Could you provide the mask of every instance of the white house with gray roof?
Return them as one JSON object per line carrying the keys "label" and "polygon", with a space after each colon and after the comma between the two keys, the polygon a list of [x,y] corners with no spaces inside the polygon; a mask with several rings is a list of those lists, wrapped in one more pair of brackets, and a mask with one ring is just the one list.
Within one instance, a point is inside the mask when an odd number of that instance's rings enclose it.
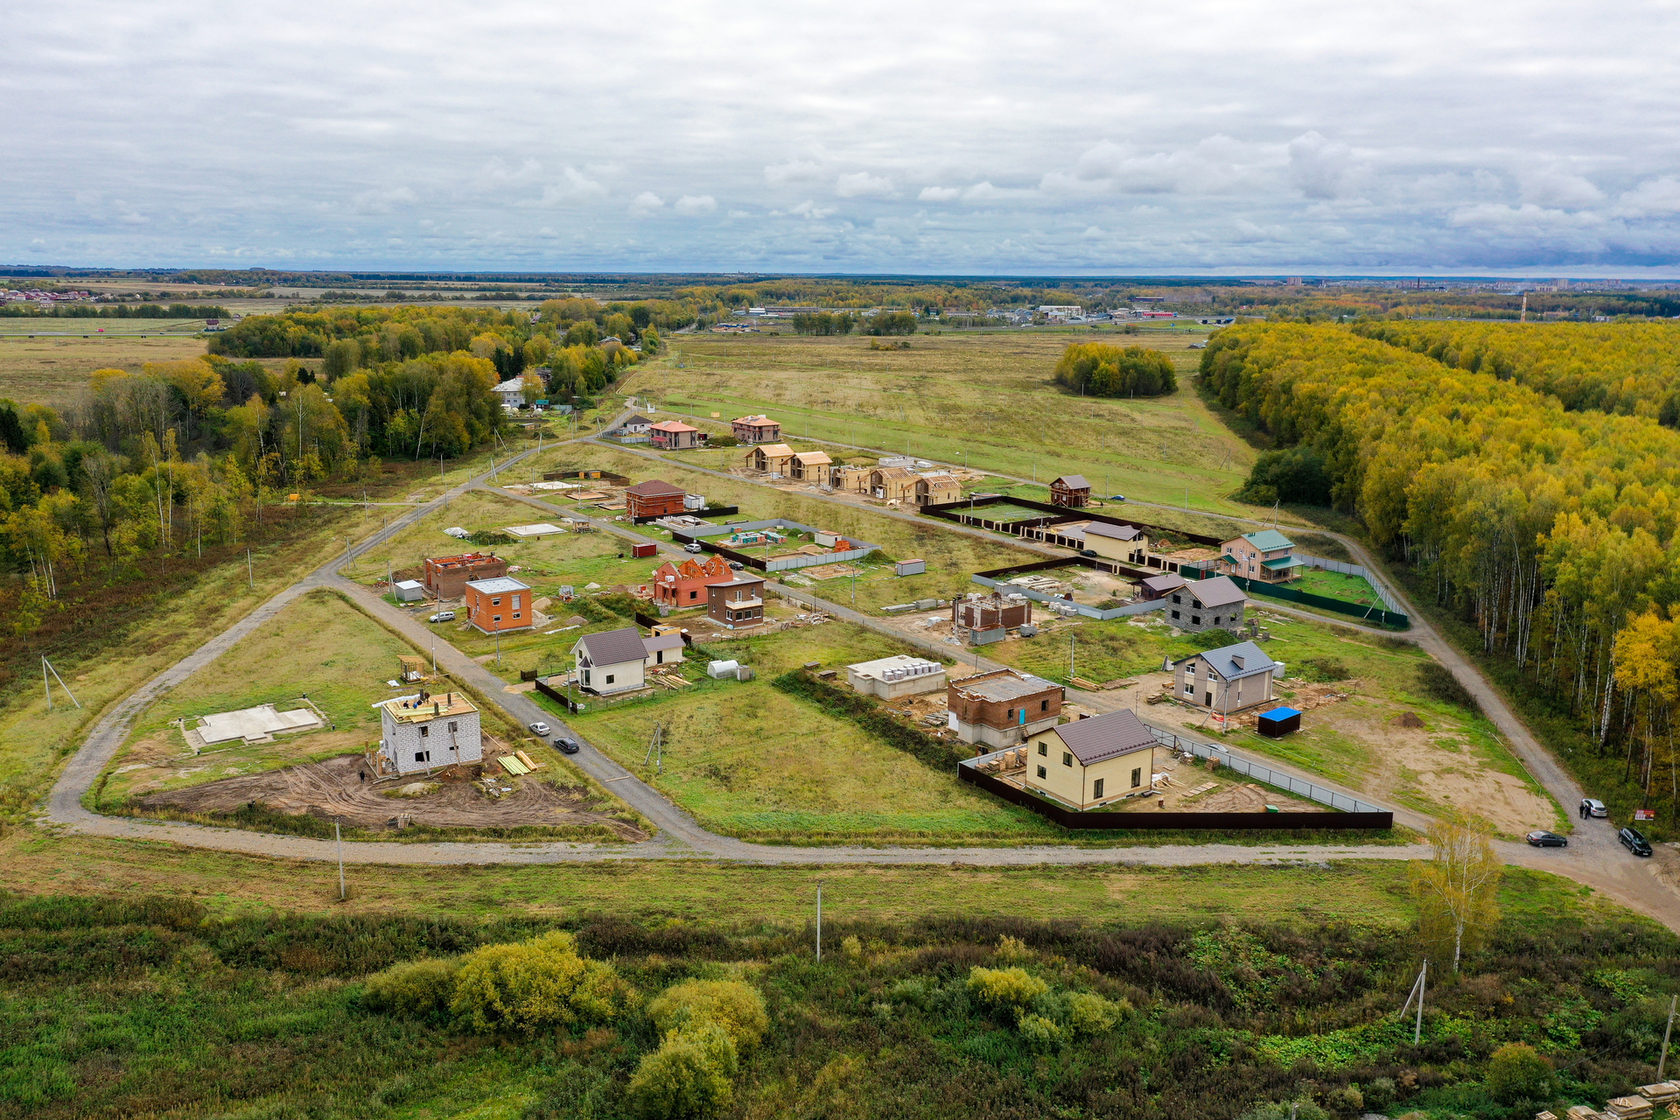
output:
{"label": "white house with gray roof", "polygon": [[1173,664],[1173,696],[1184,702],[1224,716],[1273,701],[1274,674],[1281,673],[1283,666],[1273,660],[1253,642],[1245,641],[1192,655]]}
{"label": "white house with gray roof", "polygon": [[1103,715],[1079,719],[1043,730],[1028,739],[1027,767],[1024,782],[1026,788],[1080,810],[1092,809],[1126,797],[1146,792],[1153,787],[1155,736],[1134,713],[1124,710]]}
{"label": "white house with gray roof", "polygon": [[584,635],[573,646],[577,685],[585,691],[605,696],[640,689],[646,686],[645,671],[648,655],[648,649],[639,630],[634,626]]}

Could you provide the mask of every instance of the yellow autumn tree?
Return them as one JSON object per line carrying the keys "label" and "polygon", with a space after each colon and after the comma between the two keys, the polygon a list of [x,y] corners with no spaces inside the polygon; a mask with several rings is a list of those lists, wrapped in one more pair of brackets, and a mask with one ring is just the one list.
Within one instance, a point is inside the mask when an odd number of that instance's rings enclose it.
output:
{"label": "yellow autumn tree", "polygon": [[1497,895],[1503,867],[1490,846],[1491,828],[1480,818],[1462,817],[1435,822],[1427,833],[1433,852],[1430,860],[1414,862],[1409,878],[1418,909],[1420,939],[1430,960],[1441,961],[1450,957],[1452,971],[1458,971],[1463,954],[1479,948],[1499,922]]}

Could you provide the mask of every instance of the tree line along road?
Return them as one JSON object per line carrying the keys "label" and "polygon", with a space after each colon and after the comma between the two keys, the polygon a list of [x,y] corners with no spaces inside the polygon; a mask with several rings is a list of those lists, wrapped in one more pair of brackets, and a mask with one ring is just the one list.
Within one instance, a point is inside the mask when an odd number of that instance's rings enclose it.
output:
{"label": "tree line along road", "polygon": [[[807,866],[835,864],[1023,866],[1028,865],[1125,865],[1176,866],[1416,859],[1428,856],[1428,846],[1164,844],[1147,847],[1097,848],[1043,845],[1007,847],[806,847],[756,844],[713,833],[523,694],[503,692],[504,682],[446,641],[438,646],[439,664],[520,723],[555,721],[583,745],[568,761],[606,787],[659,830],[655,839],[639,844],[349,841],[342,846],[344,860],[361,864],[428,865],[546,864],[647,859],[697,859],[768,865]],[[339,847],[329,841],[177,822],[106,816],[87,809],[81,801],[124,743],[137,717],[151,703],[272,620],[288,603],[314,589],[334,589],[423,649],[433,635],[411,617],[340,574],[341,567],[467,491],[481,488],[541,508],[560,508],[487,484],[494,476],[536,453],[532,448],[414,508],[346,552],[327,561],[116,703],[96,721],[47,796],[46,821],[77,834],[127,840],[159,841],[250,856],[318,861],[337,859]],[[1680,931],[1680,898],[1645,868],[1622,861],[1610,867],[1600,858],[1615,841],[1609,834],[1609,845],[1572,843],[1571,848],[1538,852],[1519,844],[1497,845],[1506,862],[1564,874]],[[790,599],[895,638],[933,645],[885,622],[773,582],[772,588]],[[1496,692],[1473,670],[1466,684],[1490,712],[1504,705]],[[1535,771],[1555,797],[1566,778],[1553,761],[1549,770]],[[591,519],[604,530],[638,542],[646,539],[609,521]],[[1071,690],[1077,698],[1101,711],[1102,698]],[[1572,804],[1573,782],[1559,799]],[[672,545],[662,544],[665,554],[684,555]],[[1545,754],[1529,735],[1531,750]]]}

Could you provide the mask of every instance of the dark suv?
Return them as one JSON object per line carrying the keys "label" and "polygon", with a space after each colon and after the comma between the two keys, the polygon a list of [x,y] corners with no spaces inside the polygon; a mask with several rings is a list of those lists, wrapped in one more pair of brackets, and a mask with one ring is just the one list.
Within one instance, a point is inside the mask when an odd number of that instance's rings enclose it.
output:
{"label": "dark suv", "polygon": [[1637,830],[1631,827],[1625,827],[1620,830],[1618,836],[1620,843],[1636,856],[1647,857],[1653,856],[1653,850],[1648,840]]}

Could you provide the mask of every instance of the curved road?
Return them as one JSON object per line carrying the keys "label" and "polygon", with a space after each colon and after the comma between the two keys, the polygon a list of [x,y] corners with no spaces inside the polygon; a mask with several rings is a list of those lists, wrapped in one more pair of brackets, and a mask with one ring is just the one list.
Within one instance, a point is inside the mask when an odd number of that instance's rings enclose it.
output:
{"label": "curved road", "polygon": [[[714,834],[645,783],[581,739],[583,749],[569,760],[645,817],[660,831],[654,840],[640,844],[354,841],[343,844],[343,858],[349,862],[402,865],[542,864],[633,859],[696,858],[769,865],[892,864],[954,865],[1121,864],[1156,865],[1317,863],[1345,859],[1409,860],[1428,856],[1427,846],[1287,845],[1253,846],[1222,844],[1100,848],[1043,845],[1007,847],[804,847],[756,844]],[[118,839],[149,840],[255,856],[327,861],[338,857],[334,842],[175,822],[100,815],[83,807],[82,799],[123,744],[136,718],[147,706],[260,628],[295,598],[319,588],[339,591],[424,650],[434,636],[411,617],[339,574],[339,568],[470,489],[485,488],[485,481],[536,452],[533,448],[413,509],[345,553],[332,558],[118,702],[97,721],[56,782],[45,805],[47,820],[76,833]],[[1648,868],[1622,858],[1611,828],[1602,821],[1583,825],[1569,849],[1541,852],[1516,844],[1497,845],[1507,862],[1553,871],[1590,886],[1680,931],[1680,898],[1661,884]],[[1538,778],[1564,805],[1573,805],[1580,793],[1480,674],[1420,618],[1417,639],[1469,687]],[[437,648],[438,663],[522,724],[556,718],[523,694],[505,692],[503,681],[446,642]],[[784,587],[784,593],[824,611],[905,638],[881,621]],[[1344,538],[1344,544],[1370,568],[1362,548]],[[608,521],[601,528],[629,535]],[[530,505],[547,506],[541,500],[520,497]]]}

